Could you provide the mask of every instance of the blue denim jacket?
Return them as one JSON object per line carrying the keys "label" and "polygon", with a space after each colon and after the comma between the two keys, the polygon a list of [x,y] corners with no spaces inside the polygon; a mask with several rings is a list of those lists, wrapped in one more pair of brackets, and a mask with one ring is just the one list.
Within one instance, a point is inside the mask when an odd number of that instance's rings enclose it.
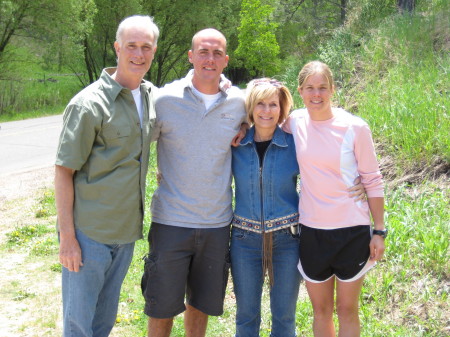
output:
{"label": "blue denim jacket", "polygon": [[266,151],[261,170],[260,171],[259,159],[254,140],[255,127],[252,127],[241,142],[240,146],[232,149],[232,169],[235,181],[235,209],[232,225],[241,228],[259,233],[272,231],[298,224],[298,208],[299,196],[296,189],[299,170],[297,161],[293,136],[283,131],[277,126],[271,143]]}

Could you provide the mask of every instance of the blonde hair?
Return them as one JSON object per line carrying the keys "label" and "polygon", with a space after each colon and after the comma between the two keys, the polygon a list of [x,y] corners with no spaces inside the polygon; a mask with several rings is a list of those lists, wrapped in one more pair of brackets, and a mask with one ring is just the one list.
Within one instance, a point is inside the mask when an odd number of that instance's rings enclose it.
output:
{"label": "blonde hair", "polygon": [[247,120],[252,124],[254,123],[253,112],[256,104],[262,100],[272,96],[272,95],[277,94],[280,102],[280,114],[278,124],[280,124],[286,120],[290,112],[293,105],[293,100],[289,89],[280,82],[274,79],[268,78],[261,78],[250,81],[247,86],[246,93],[245,107],[247,114]]}
{"label": "blonde hair", "polygon": [[302,88],[305,82],[311,75],[320,74],[324,76],[327,80],[329,84],[331,89],[333,90],[335,86],[332,72],[328,65],[322,62],[318,61],[312,61],[303,66],[303,67],[299,73],[298,78],[298,88]]}

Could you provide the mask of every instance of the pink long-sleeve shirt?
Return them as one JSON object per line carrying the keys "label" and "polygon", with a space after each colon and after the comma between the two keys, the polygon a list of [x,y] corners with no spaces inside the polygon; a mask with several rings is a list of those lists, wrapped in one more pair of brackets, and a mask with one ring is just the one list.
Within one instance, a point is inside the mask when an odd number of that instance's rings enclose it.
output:
{"label": "pink long-sleeve shirt", "polygon": [[293,112],[283,126],[284,130],[293,134],[295,142],[296,154],[300,169],[301,185],[301,195],[299,204],[300,222],[306,226],[322,229],[332,229],[371,224],[371,220],[367,201],[361,201],[355,202],[346,189],[354,185],[354,180],[359,174],[368,197],[384,197],[383,183],[374,148],[371,132],[366,122],[342,109],[333,109],[333,118],[323,121],[313,121],[305,108]]}

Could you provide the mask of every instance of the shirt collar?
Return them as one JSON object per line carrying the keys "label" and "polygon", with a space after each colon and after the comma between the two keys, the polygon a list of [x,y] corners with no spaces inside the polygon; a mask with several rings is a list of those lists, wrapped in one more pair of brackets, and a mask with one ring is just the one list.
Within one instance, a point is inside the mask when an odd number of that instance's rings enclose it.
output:
{"label": "shirt collar", "polygon": [[[228,79],[224,76],[226,75],[221,74],[219,85],[219,90],[226,95],[228,90],[232,87],[232,82]],[[185,84],[184,82],[185,87],[188,87],[192,89],[194,88],[192,81],[192,80],[194,73],[194,69],[190,69],[185,78]]]}
{"label": "shirt collar", "polygon": [[[280,147],[286,147],[287,145],[286,136],[279,126],[277,126],[274,133],[272,140],[272,143]],[[245,136],[240,143],[240,145],[247,145],[255,142],[254,140],[255,128],[253,125],[248,131]]]}
{"label": "shirt collar", "polygon": [[[104,91],[109,98],[114,101],[122,90],[125,89],[129,90],[121,85],[111,77],[115,72],[117,68],[113,67],[103,69],[103,70],[99,79],[101,86],[105,89]],[[142,79],[140,87],[147,91],[151,91],[151,83]]]}

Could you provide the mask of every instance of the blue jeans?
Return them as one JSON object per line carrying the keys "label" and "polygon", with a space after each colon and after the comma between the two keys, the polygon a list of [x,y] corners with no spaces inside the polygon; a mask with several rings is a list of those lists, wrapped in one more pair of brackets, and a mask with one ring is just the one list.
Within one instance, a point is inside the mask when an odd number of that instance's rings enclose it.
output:
{"label": "blue jeans", "polygon": [[117,312],[121,286],[125,277],[132,259],[134,243],[119,245],[109,245],[100,243],[89,238],[80,231],[76,230],[77,239],[81,248],[83,265],[78,272],[71,272],[64,268],[62,274],[63,316],[63,337],[104,337],[108,336],[115,323]]}
{"label": "blue jeans", "polygon": [[[261,317],[261,301],[264,278],[262,272],[263,258],[263,238],[261,234],[233,227],[232,231],[230,252],[231,256],[231,270],[237,304],[236,323],[236,337],[255,337],[259,336]],[[299,239],[293,238],[287,228],[273,232],[273,243],[272,260],[274,280],[273,286],[270,290],[270,303],[272,318],[271,337],[295,337],[295,321],[296,305],[301,277],[297,269],[297,265],[299,258]]]}

